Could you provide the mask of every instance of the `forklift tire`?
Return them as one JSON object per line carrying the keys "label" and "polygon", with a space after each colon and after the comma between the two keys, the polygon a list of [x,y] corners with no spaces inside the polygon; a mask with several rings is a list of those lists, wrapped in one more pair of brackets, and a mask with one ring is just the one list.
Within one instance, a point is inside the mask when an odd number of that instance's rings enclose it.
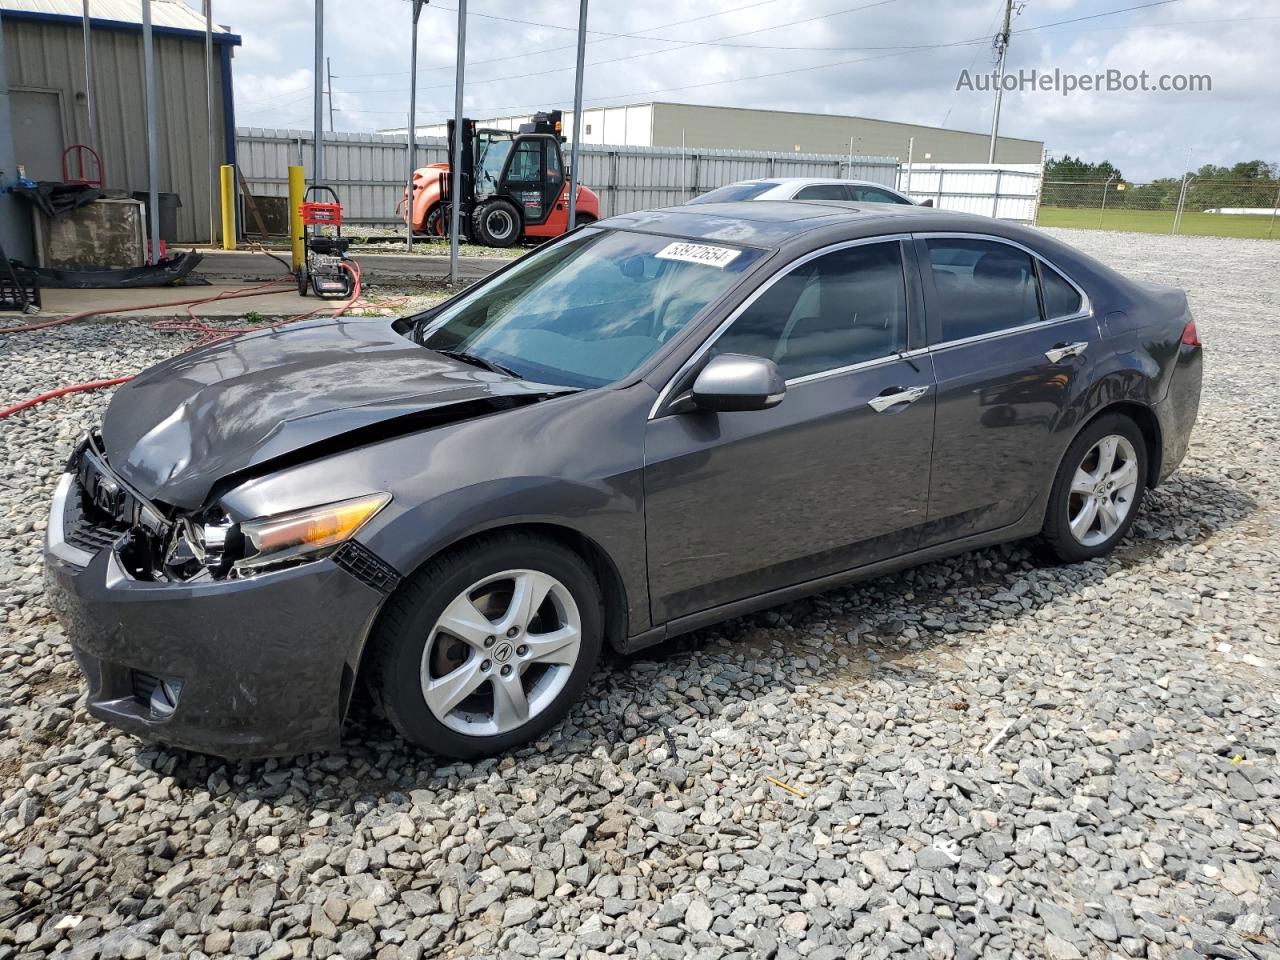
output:
{"label": "forklift tire", "polygon": [[427,236],[434,238],[444,238],[448,236],[449,230],[449,225],[443,204],[438,204],[431,209],[426,218],[424,231]]}
{"label": "forklift tire", "polygon": [[518,210],[511,202],[501,199],[494,199],[480,206],[473,215],[473,233],[480,242],[491,247],[503,248],[512,246],[519,240],[521,229],[521,218]]}
{"label": "forklift tire", "polygon": [[309,283],[309,279],[306,266],[303,264],[298,267],[296,275],[297,281],[298,294],[305,297],[308,293]]}

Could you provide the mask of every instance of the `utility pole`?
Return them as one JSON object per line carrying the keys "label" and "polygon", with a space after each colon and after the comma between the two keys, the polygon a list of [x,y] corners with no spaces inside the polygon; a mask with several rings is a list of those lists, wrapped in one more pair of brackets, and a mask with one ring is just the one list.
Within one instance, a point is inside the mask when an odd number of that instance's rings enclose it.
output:
{"label": "utility pole", "polygon": [[586,34],[588,15],[588,0],[580,0],[580,10],[578,31],[574,105],[574,125],[571,149],[568,218],[568,227],[571,231],[576,226],[577,196],[579,179],[580,143],[584,124],[583,111],[583,82]]}
{"label": "utility pole", "polygon": [[998,56],[996,75],[996,89],[993,121],[989,147],[988,164],[995,163],[996,146],[998,134],[1003,88],[1003,80],[1007,51],[1009,43],[1013,0],[1005,0],[1005,9],[1002,28],[995,40]]}
{"label": "utility pole", "polygon": [[454,132],[449,171],[450,223],[450,285],[458,283],[458,249],[460,229],[460,211],[463,192],[462,151],[462,138],[466,135],[463,119],[463,98],[465,74],[465,64],[467,0],[457,0],[457,39],[454,116]]}
{"label": "utility pole", "polygon": [[[98,151],[102,150],[97,134],[98,115],[96,97],[96,86],[90,16],[90,0],[83,0],[83,11],[82,18],[85,70],[86,100],[88,123],[89,146]],[[80,172],[83,176],[83,160]],[[101,178],[101,170],[96,174]]]}
{"label": "utility pole", "polygon": [[150,242],[148,263],[155,264],[160,260],[160,222],[158,192],[158,154],[156,126],[157,99],[155,74],[151,0],[142,0],[144,73],[146,125],[146,146],[148,177],[148,207],[147,211],[150,227]]}
{"label": "utility pole", "polygon": [[315,0],[314,45],[314,66],[313,71],[314,91],[313,138],[314,153],[312,177],[312,184],[320,184],[324,182],[323,160],[323,97],[322,74],[326,61],[324,55],[324,0]]}
{"label": "utility pole", "polygon": [[406,219],[406,237],[407,249],[412,253],[413,237],[413,194],[415,162],[416,108],[416,86],[418,43],[418,23],[421,10],[426,0],[413,0],[411,16],[411,61],[407,139],[407,181],[405,197]]}
{"label": "utility pole", "polygon": [[[205,74],[208,154],[209,169],[208,186],[209,224],[210,233],[209,242],[211,246],[216,242],[217,234],[218,213],[215,203],[219,166],[215,154],[215,121],[213,107],[213,89],[212,70],[213,54],[212,31],[212,0],[204,0],[203,9],[205,20]],[[86,8],[89,0],[85,0]]]}
{"label": "utility pole", "polygon": [[330,60],[327,55],[325,59],[328,108],[328,128],[331,133],[334,131],[333,115],[334,111],[332,87],[332,81],[333,77],[331,73]]}

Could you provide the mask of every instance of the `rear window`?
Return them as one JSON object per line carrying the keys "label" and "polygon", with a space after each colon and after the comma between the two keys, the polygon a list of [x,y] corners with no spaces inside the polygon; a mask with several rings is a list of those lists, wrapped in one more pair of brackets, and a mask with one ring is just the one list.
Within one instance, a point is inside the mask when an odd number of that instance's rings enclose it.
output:
{"label": "rear window", "polygon": [[712,190],[689,201],[690,204],[745,201],[751,200],[780,184],[775,181],[757,181],[755,182],[732,184]]}

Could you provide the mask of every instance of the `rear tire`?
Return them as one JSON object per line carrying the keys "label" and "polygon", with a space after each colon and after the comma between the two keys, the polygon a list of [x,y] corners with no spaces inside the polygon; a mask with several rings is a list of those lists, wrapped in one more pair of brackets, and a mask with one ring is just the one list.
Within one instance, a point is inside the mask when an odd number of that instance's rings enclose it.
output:
{"label": "rear tire", "polygon": [[424,226],[426,235],[433,238],[447,238],[449,231],[449,225],[444,205],[439,203],[428,212]]}
{"label": "rear tire", "polygon": [[581,695],[598,660],[602,644],[604,616],[600,588],[585,561],[563,545],[526,533],[505,533],[481,538],[431,560],[410,577],[388,602],[371,642],[369,682],[395,729],[407,740],[445,757],[469,759],[501,752],[532,740],[558,722]]}
{"label": "rear tire", "polygon": [[301,296],[307,296],[309,285],[309,279],[307,269],[304,263],[299,266],[296,273],[298,293]]}
{"label": "rear tire", "polygon": [[521,216],[515,205],[505,199],[493,199],[479,206],[473,214],[473,233],[480,242],[490,247],[503,248],[509,247],[518,242],[521,232]]}
{"label": "rear tire", "polygon": [[1060,561],[1077,562],[1095,558],[1110,552],[1128,532],[1136,518],[1145,492],[1148,466],[1148,454],[1144,437],[1135,422],[1120,414],[1107,414],[1088,425],[1072,442],[1060,465],[1051,491],[1041,538],[1050,553]]}

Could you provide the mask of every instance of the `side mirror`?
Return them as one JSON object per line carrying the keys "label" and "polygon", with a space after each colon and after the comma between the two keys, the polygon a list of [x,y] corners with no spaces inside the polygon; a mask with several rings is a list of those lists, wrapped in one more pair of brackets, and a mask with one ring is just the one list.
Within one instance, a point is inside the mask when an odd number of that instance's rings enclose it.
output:
{"label": "side mirror", "polygon": [[775,406],[783,400],[786,390],[786,383],[773,360],[737,354],[723,354],[713,358],[700,372],[692,387],[690,398],[694,407],[700,410],[723,412],[761,410]]}
{"label": "side mirror", "polygon": [[934,202],[933,198],[926,198],[924,201],[920,201],[919,205],[925,207],[934,207]]}

